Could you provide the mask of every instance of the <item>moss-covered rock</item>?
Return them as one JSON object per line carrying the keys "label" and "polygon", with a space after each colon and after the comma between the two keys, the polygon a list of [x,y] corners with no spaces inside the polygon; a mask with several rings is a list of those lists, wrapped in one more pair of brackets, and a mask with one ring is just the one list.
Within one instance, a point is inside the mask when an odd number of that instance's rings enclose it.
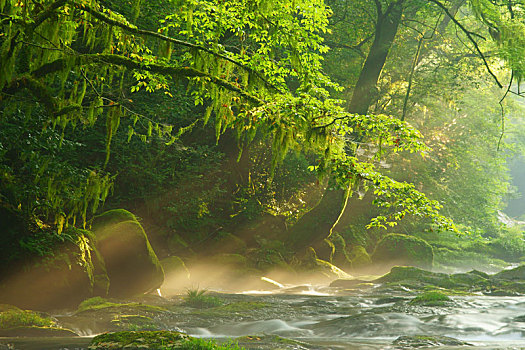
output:
{"label": "moss-covered rock", "polygon": [[5,311],[0,312],[0,337],[31,337],[40,336],[44,337],[67,336],[77,336],[77,334],[70,330],[60,327],[54,319],[43,313],[26,310],[21,310],[15,307],[10,306],[1,308]]}
{"label": "moss-covered rock", "polygon": [[251,335],[235,338],[235,340],[238,344],[240,346],[247,349],[270,350],[284,350],[307,349],[317,349],[317,346],[313,346],[309,344],[304,342],[286,338],[281,337],[277,335]]}
{"label": "moss-covered rock", "polygon": [[116,309],[121,313],[127,310],[141,310],[158,313],[168,311],[162,307],[151,305],[134,302],[129,303],[115,302],[108,299],[103,298],[99,297],[94,297],[85,300],[78,305],[77,314],[88,311],[94,311],[98,310],[111,308]]}
{"label": "moss-covered rock", "polygon": [[249,266],[261,271],[271,277],[272,274],[277,272],[280,277],[284,271],[284,273],[295,274],[294,270],[288,263],[285,257],[288,257],[290,253],[284,243],[279,240],[272,240],[261,237],[256,237],[255,241],[259,247],[247,249],[246,256],[247,257]]}
{"label": "moss-covered rock", "polygon": [[[109,295],[113,297],[127,297],[150,291],[160,287],[164,279],[163,269],[155,253],[152,248],[142,227],[131,213],[124,210],[112,210],[94,218],[93,225],[98,250],[104,259],[107,272],[110,280]],[[133,220],[123,221],[118,220],[133,218]]]}
{"label": "moss-covered rock", "polygon": [[154,331],[160,329],[158,325],[154,321],[151,317],[146,316],[142,315],[116,315],[114,319],[110,321],[113,325],[119,329],[134,331]]}
{"label": "moss-covered rock", "polygon": [[89,231],[73,229],[67,233],[71,239],[67,240],[54,248],[52,253],[26,260],[19,268],[13,268],[12,273],[0,281],[0,300],[17,306],[26,309],[47,310],[55,308],[74,307],[83,299],[96,295],[106,295],[109,281],[105,268],[105,264],[96,246],[93,234]]}
{"label": "moss-covered rock", "polygon": [[525,265],[521,265],[517,267],[512,269],[506,270],[504,270],[492,276],[495,279],[510,280],[515,281],[519,280],[521,281],[525,281]]}
{"label": "moss-covered rock", "polygon": [[94,217],[92,221],[92,231],[98,231],[104,228],[104,227],[113,225],[121,222],[128,221],[138,221],[136,216],[130,212],[124,209],[114,209],[105,212],[99,215]]}
{"label": "moss-covered rock", "polygon": [[368,253],[364,247],[359,245],[354,245],[350,250],[348,255],[352,263],[352,268],[357,269],[368,266],[372,263],[372,261]]}
{"label": "moss-covered rock", "polygon": [[367,281],[360,279],[337,279],[330,283],[330,287],[345,288],[347,289],[362,288],[370,286],[368,285],[369,281]]}
{"label": "moss-covered rock", "polygon": [[182,333],[165,331],[130,331],[128,332],[118,332],[101,334],[93,338],[89,349],[136,349],[140,348],[144,349],[151,348],[180,349],[182,345],[189,340],[188,336]]}
{"label": "moss-covered rock", "polygon": [[490,286],[491,282],[488,277],[484,277],[480,274],[471,272],[465,273],[459,273],[450,275],[451,280],[459,287],[465,287],[469,288],[473,286],[476,286],[480,288]]}
{"label": "moss-covered rock", "polygon": [[161,287],[161,291],[162,295],[167,295],[174,294],[182,290],[191,286],[191,275],[183,260],[179,257],[175,256],[171,256],[160,261],[163,268],[165,277],[163,285]]}
{"label": "moss-covered rock", "polygon": [[72,337],[79,336],[71,330],[64,328],[57,327],[53,327],[45,326],[47,327],[31,326],[24,326],[22,327],[17,327],[6,329],[0,329],[0,337]]}
{"label": "moss-covered rock", "polygon": [[468,346],[473,344],[467,343],[454,338],[443,336],[436,336],[416,335],[414,336],[402,336],[393,341],[393,345],[397,347],[409,349],[412,348],[426,348],[442,346]]}
{"label": "moss-covered rock", "polygon": [[210,341],[190,337],[185,334],[179,332],[165,331],[130,331],[124,332],[105,333],[94,337],[89,348],[91,350],[143,349],[172,349],[217,350],[240,349],[236,346],[222,346]]}
{"label": "moss-covered rock", "polygon": [[407,265],[425,268],[431,268],[433,264],[433,249],[427,242],[422,239],[412,236],[401,234],[394,234],[388,234],[379,241],[372,256],[372,261],[376,264],[386,264],[391,266],[396,265]]}
{"label": "moss-covered rock", "polygon": [[413,300],[409,303],[413,305],[436,306],[446,306],[451,300],[447,295],[439,291],[427,291],[417,295]]}
{"label": "moss-covered rock", "polygon": [[338,279],[349,279],[353,277],[340,268],[327,261],[318,258],[315,250],[311,247],[309,247],[306,254],[301,262],[301,267],[308,273],[312,275],[312,278],[316,278],[316,276],[321,279],[332,281]]}
{"label": "moss-covered rock", "polygon": [[424,270],[415,267],[403,266],[397,266],[392,268],[390,272],[374,281],[374,283],[395,283],[417,288],[423,288],[424,286],[429,285],[445,288],[453,288],[457,285],[451,279],[449,275],[442,273],[437,273]]}

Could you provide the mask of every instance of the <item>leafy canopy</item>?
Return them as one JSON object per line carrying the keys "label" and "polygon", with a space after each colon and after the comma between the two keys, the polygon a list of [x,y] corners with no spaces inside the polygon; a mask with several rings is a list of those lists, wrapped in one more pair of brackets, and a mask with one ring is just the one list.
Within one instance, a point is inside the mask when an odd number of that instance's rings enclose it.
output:
{"label": "leafy canopy", "polygon": [[[425,150],[420,134],[408,124],[388,116],[346,114],[339,100],[330,99],[330,92],[340,90],[322,70],[323,55],[328,51],[321,36],[328,32],[328,22],[331,12],[322,1],[280,0],[196,0],[173,2],[176,11],[162,20],[156,31],[139,28],[129,19],[94,0],[44,0],[40,2],[17,0],[1,0],[0,45],[0,106],[3,119],[19,113],[22,119],[40,120],[42,129],[59,133],[58,148],[67,142],[66,129],[77,130],[93,126],[98,118],[106,118],[106,158],[103,164],[89,164],[87,173],[64,173],[71,176],[60,177],[52,171],[42,149],[33,152],[36,169],[23,177],[15,165],[7,161],[8,146],[2,143],[2,161],[6,164],[1,175],[2,188],[21,186],[21,179],[29,179],[39,185],[27,196],[4,199],[32,214],[39,202],[39,211],[59,227],[75,224],[78,217],[84,226],[90,212],[94,213],[109,194],[113,177],[104,170],[110,159],[111,142],[119,127],[122,117],[134,120],[128,128],[128,138],[138,137],[146,142],[154,133],[170,145],[185,132],[199,123],[205,124],[213,117],[217,138],[228,129],[235,129],[241,149],[250,143],[258,132],[272,140],[273,167],[277,166],[290,148],[307,148],[318,153],[319,163],[316,167],[320,175],[331,172],[337,176],[337,186],[345,188],[357,183],[374,188],[382,205],[397,209],[390,218],[379,218],[376,223],[393,222],[408,212],[431,216],[441,226],[453,228],[452,224],[437,213],[438,203],[427,198],[408,184],[396,182],[376,171],[373,162],[379,158],[384,148],[414,152]],[[134,111],[133,94],[143,90],[171,95],[170,90],[182,81],[196,104],[206,106],[206,113],[198,114],[191,124],[176,130],[157,115],[143,115]],[[372,161],[349,156],[346,150],[356,146],[355,139],[377,145],[380,150]],[[71,196],[71,188],[79,192]]]}

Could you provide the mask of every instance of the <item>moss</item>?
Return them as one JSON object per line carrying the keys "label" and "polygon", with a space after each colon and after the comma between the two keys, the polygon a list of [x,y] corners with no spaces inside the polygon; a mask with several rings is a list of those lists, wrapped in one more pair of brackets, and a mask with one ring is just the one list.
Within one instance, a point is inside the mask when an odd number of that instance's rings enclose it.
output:
{"label": "moss", "polygon": [[118,332],[101,334],[93,338],[89,349],[94,350],[98,349],[103,350],[128,348],[131,349],[135,348],[150,349],[169,349],[192,350],[229,350],[240,349],[236,344],[229,344],[224,346],[218,345],[214,342],[190,337],[182,333],[169,331],[128,331],[126,332]]}
{"label": "moss", "polygon": [[453,282],[459,286],[465,286],[467,287],[476,286],[480,288],[485,287],[490,285],[492,283],[488,279],[478,274],[469,272],[470,273],[462,273],[452,274],[450,277]]}
{"label": "moss", "polygon": [[158,345],[162,346],[170,344],[179,346],[188,339],[187,335],[178,332],[162,331],[129,331],[127,332],[117,332],[100,334],[92,339],[90,349],[120,349],[126,346],[135,345],[146,345],[150,346],[154,345]]}
{"label": "moss", "polygon": [[150,305],[138,303],[115,303],[103,298],[99,297],[94,297],[84,301],[78,306],[77,313],[81,313],[81,312],[97,310],[109,308],[117,308],[138,309],[146,311],[161,312],[168,311],[162,307]]}
{"label": "moss", "polygon": [[152,331],[160,329],[154,322],[152,318],[147,316],[139,315],[116,315],[115,319],[110,322],[115,326],[119,327],[120,329],[124,329],[132,331]]}
{"label": "moss", "polygon": [[94,217],[92,224],[92,230],[94,231],[99,230],[106,226],[110,226],[116,224],[120,222],[129,221],[138,221],[135,215],[128,211],[123,209],[113,209],[115,210],[110,210],[103,213],[99,215]]}
{"label": "moss", "polygon": [[188,280],[190,279],[190,273],[183,260],[180,258],[176,256],[171,256],[160,261],[166,277],[169,275],[173,273],[184,273]]}
{"label": "moss", "polygon": [[391,263],[415,266],[425,268],[431,268],[433,264],[433,249],[427,242],[422,239],[412,236],[401,234],[394,234],[388,234],[379,241],[372,256],[372,261],[375,263]]}
{"label": "moss", "polygon": [[0,329],[6,329],[15,327],[32,326],[44,327],[55,326],[56,322],[49,317],[39,313],[30,311],[21,310],[16,308],[14,309],[9,309],[0,313]]}
{"label": "moss", "polygon": [[437,306],[443,306],[448,305],[446,304],[452,300],[448,296],[443,293],[439,291],[427,291],[420,294],[413,299],[410,304],[414,305]]}
{"label": "moss", "polygon": [[366,281],[361,279],[337,279],[333,281],[332,281],[329,286],[331,287],[346,288],[348,289],[361,288],[372,286],[374,285]]}
{"label": "moss", "polygon": [[17,307],[13,305],[5,304],[0,304],[0,312],[11,311],[23,311]]}
{"label": "moss", "polygon": [[442,273],[436,273],[424,270],[415,267],[397,266],[392,268],[390,272],[376,280],[373,282],[380,283],[399,283],[404,285],[409,284],[422,286],[431,284],[430,285],[446,288],[453,288],[457,285],[451,280],[449,275]]}
{"label": "moss", "polygon": [[0,337],[66,337],[79,336],[71,330],[63,328],[52,326],[21,326],[5,329],[0,329]]}
{"label": "moss", "polygon": [[161,265],[141,225],[136,221],[129,221],[119,222],[112,225],[104,225],[102,228],[95,231],[98,248],[105,261],[105,264],[110,281],[109,291],[109,295],[115,297],[127,297],[143,293],[160,287],[164,279],[164,273]]}
{"label": "moss", "polygon": [[525,265],[521,265],[517,267],[509,270],[504,270],[498,273],[493,276],[494,279],[513,280],[525,280]]}
{"label": "moss", "polygon": [[393,341],[393,345],[399,346],[403,348],[427,348],[441,346],[468,346],[473,344],[470,344],[454,338],[443,336],[435,336],[417,335],[412,336],[402,336]]}
{"label": "moss", "polygon": [[239,337],[234,340],[241,344],[246,344],[250,348],[258,345],[253,343],[269,344],[274,345],[280,344],[285,345],[289,345],[293,347],[293,349],[306,349],[310,347],[309,344],[299,341],[291,339],[281,337],[277,335],[251,335],[247,336]]}
{"label": "moss", "polygon": [[352,263],[352,268],[357,268],[370,265],[372,261],[368,253],[364,247],[359,245],[355,246],[353,246],[349,253],[349,257]]}

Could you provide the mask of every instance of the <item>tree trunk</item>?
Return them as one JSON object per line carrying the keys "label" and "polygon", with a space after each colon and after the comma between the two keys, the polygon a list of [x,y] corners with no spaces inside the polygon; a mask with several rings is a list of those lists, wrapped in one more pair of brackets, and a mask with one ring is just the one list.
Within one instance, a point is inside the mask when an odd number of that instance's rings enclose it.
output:
{"label": "tree trunk", "polygon": [[[391,4],[383,14],[378,7],[378,17],[375,29],[375,37],[356,84],[348,109],[349,113],[366,114],[377,95],[377,83],[389,52],[393,44],[401,18],[404,0],[398,0]],[[309,246],[317,247],[329,234],[330,230],[343,210],[345,199],[345,190],[331,190],[327,188],[320,202],[311,210],[302,216],[294,226],[289,230],[288,241],[298,252]],[[323,259],[330,259],[326,256],[319,256]]]}
{"label": "tree trunk", "polygon": [[379,13],[375,30],[375,37],[356,84],[348,110],[349,112],[364,115],[367,113],[370,106],[377,97],[377,83],[389,52],[393,44],[401,18],[403,1],[401,0],[394,3],[390,6],[384,14]]}

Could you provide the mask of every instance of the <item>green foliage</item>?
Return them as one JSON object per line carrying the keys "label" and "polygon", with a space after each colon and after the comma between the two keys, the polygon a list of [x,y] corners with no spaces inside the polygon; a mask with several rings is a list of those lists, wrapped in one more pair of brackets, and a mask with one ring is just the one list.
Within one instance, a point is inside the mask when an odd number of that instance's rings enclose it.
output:
{"label": "green foliage", "polygon": [[501,259],[508,261],[522,261],[525,256],[525,244],[523,227],[519,226],[515,226],[502,230],[496,238],[492,240],[489,244],[492,248],[495,257]]}
{"label": "green foliage", "polygon": [[225,302],[218,297],[206,295],[207,290],[203,289],[197,289],[188,289],[186,295],[184,299],[184,304],[196,308],[209,308],[219,306]]}
{"label": "green foliage", "polygon": [[[85,226],[86,218],[103,203],[115,180],[105,169],[110,166],[110,148],[116,141],[119,127],[127,126],[127,140],[140,139],[143,143],[154,139],[167,145],[174,145],[200,122],[204,124],[213,116],[217,138],[228,129],[234,129],[240,149],[247,146],[259,131],[272,140],[270,180],[290,149],[301,145],[320,155],[320,173],[331,170],[330,160],[344,156],[343,145],[348,135],[356,134],[383,147],[416,151],[423,149],[417,131],[394,118],[381,115],[359,116],[345,114],[339,101],[329,98],[328,89],[340,90],[324,73],[321,65],[327,48],[322,42],[331,12],[322,1],[288,1],[268,2],[196,0],[182,3],[174,13],[161,20],[161,27],[151,31],[139,29],[122,15],[104,7],[96,1],[75,7],[69,2],[16,5],[14,1],[5,1],[5,11],[8,16],[1,24],[4,31],[1,59],[3,104],[26,91],[24,104],[28,106],[44,106],[35,110],[45,129],[61,135],[53,143],[59,151],[69,135],[77,134],[77,125],[87,128],[100,126],[105,129],[103,159],[96,157],[96,165],[80,164],[63,173],[30,172],[27,183],[36,178],[47,184],[47,191],[39,191],[23,203],[30,213],[36,197],[50,203],[45,213],[61,231],[63,225],[75,225],[77,217]],[[186,79],[182,84],[191,97],[186,100],[207,110],[178,125],[157,115],[145,115],[136,111],[130,94],[140,97],[141,91],[151,92],[160,91],[172,97],[171,88],[181,89],[180,78]],[[220,186],[206,194],[197,207],[195,203],[167,206],[177,213],[190,207],[196,221],[207,217],[211,203],[206,199],[220,195]],[[429,204],[417,214],[436,216],[433,204]],[[7,177],[17,179],[19,169],[15,167]],[[139,11],[130,12],[119,3],[128,17],[134,17]],[[22,47],[17,39],[20,35],[30,44]],[[195,222],[177,224],[193,229]],[[23,200],[14,198],[12,204],[17,207]],[[13,183],[14,194],[22,184]],[[340,179],[341,185],[348,186],[348,179]],[[406,212],[414,212],[415,206],[407,206]],[[96,120],[105,116],[105,126]],[[37,157],[44,152],[40,147],[35,153]],[[152,23],[138,18],[137,23]],[[38,169],[42,168],[43,161],[38,161]],[[13,103],[15,110],[21,104]]]}

